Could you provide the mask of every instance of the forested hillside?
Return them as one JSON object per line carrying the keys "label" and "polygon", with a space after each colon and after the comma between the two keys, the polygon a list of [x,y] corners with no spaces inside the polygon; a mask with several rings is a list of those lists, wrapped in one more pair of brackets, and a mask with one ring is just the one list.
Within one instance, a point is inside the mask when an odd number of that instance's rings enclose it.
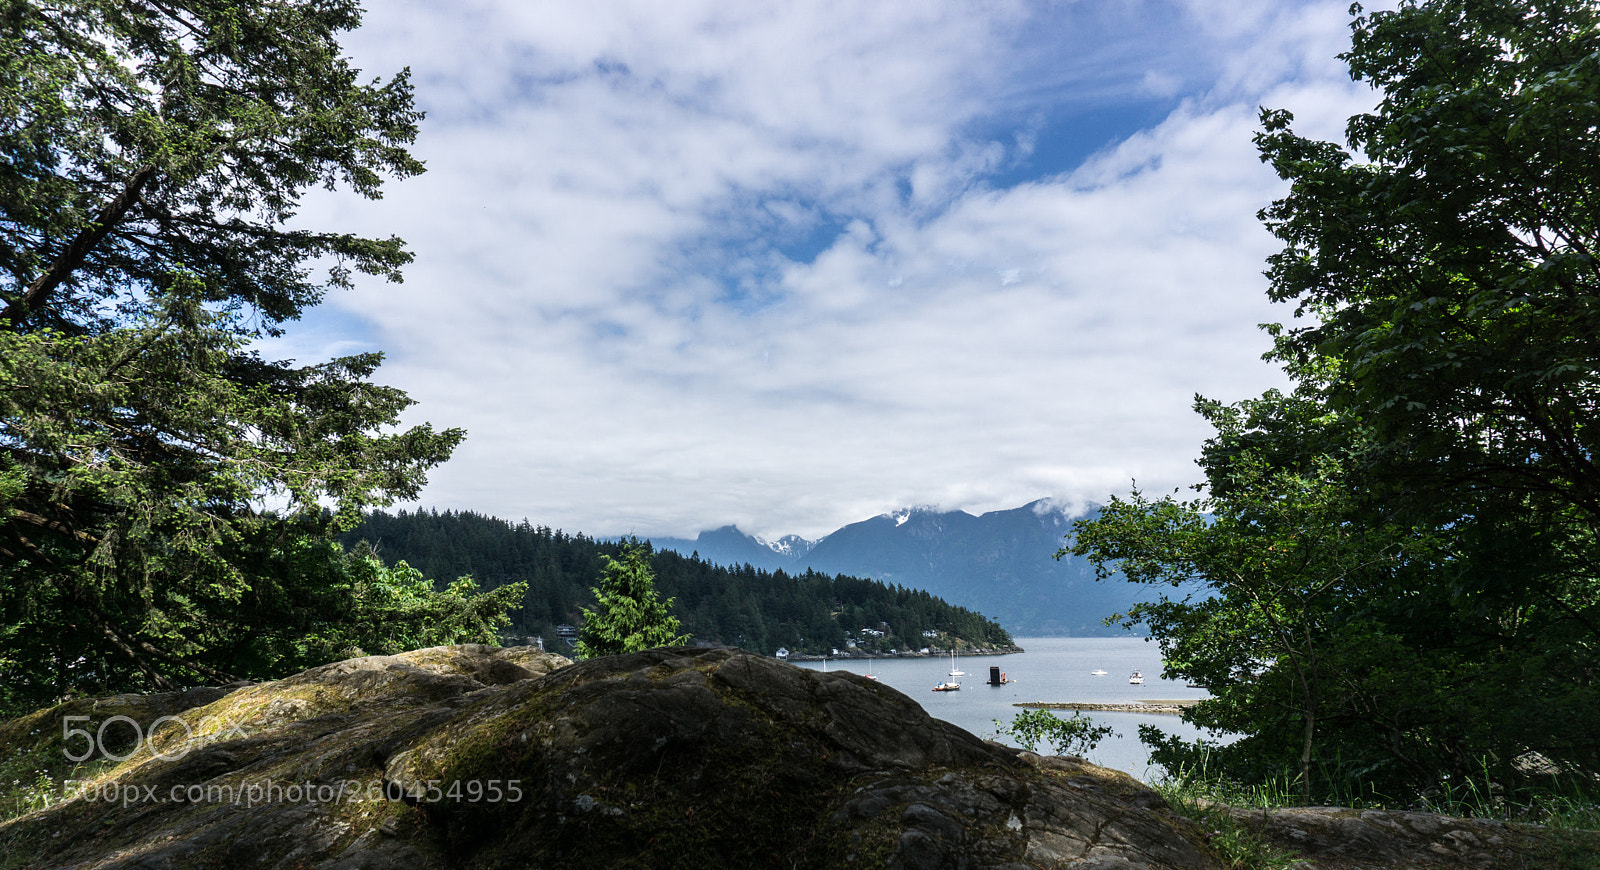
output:
{"label": "forested hillside", "polygon": [[[655,551],[651,559],[661,594],[675,598],[674,611],[694,640],[728,644],[769,654],[782,645],[794,651],[823,652],[854,639],[862,649],[886,651],[926,646],[997,647],[1013,643],[1005,628],[975,612],[950,605],[926,592],[852,577],[810,571],[794,574],[751,567],[725,568],[670,551]],[[388,564],[403,560],[439,584],[469,574],[488,590],[521,580],[529,585],[522,608],[512,611],[509,632],[555,638],[555,625],[580,623],[580,607],[594,604],[591,591],[602,568],[601,555],[618,555],[621,545],[528,523],[513,524],[471,512],[402,511],[394,515],[378,511],[341,539],[347,547],[369,546]],[[937,638],[924,637],[926,631],[940,632]],[[861,630],[884,631],[881,638]]]}
{"label": "forested hillside", "polygon": [[753,563],[756,567],[797,572],[809,569],[868,578],[925,590],[947,601],[992,616],[1017,634],[1029,636],[1119,636],[1128,630],[1103,621],[1153,597],[1148,587],[1129,583],[1114,571],[1098,581],[1092,564],[1070,554],[1054,559],[1075,520],[1093,518],[1099,510],[1091,505],[1080,509],[1040,500],[1012,509],[992,511],[976,516],[960,510],[909,508],[848,524],[813,542],[792,535],[770,544],[729,526],[700,533],[695,539],[652,537],[657,549],[694,553],[716,564]]}

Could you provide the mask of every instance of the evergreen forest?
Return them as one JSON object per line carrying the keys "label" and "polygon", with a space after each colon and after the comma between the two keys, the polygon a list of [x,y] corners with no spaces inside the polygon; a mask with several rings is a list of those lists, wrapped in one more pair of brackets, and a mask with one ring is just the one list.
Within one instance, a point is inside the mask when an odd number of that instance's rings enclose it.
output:
{"label": "evergreen forest", "polygon": [[[1003,627],[978,613],[952,605],[924,591],[843,575],[828,575],[811,570],[797,574],[738,566],[718,566],[694,556],[651,550],[651,564],[661,595],[675,599],[674,613],[694,642],[724,644],[770,655],[781,646],[797,653],[822,654],[855,640],[859,651],[875,653],[929,647],[968,649],[1006,647],[1014,642]],[[555,642],[557,625],[580,625],[582,607],[594,605],[593,587],[604,570],[603,556],[618,557],[624,545],[522,522],[516,524],[474,512],[374,511],[340,539],[352,551],[370,550],[388,565],[403,562],[438,582],[469,575],[488,592],[519,582],[528,586],[520,607],[512,606],[504,635],[544,637],[548,649],[569,652],[565,644]]]}

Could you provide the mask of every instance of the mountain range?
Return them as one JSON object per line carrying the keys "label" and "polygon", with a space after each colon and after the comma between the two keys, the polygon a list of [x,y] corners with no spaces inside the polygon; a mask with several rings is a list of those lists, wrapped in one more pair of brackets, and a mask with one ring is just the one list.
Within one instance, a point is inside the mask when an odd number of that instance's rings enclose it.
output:
{"label": "mountain range", "polygon": [[848,525],[814,541],[791,535],[769,541],[745,533],[731,525],[700,533],[695,539],[651,538],[654,547],[700,557],[715,564],[801,571],[810,568],[830,574],[847,574],[923,590],[998,621],[1015,636],[1101,636],[1126,633],[1102,624],[1102,619],[1152,595],[1149,590],[1127,582],[1119,575],[1096,582],[1092,564],[1072,556],[1054,559],[1076,520],[1098,516],[1096,507],[1074,514],[1047,498],[1013,509],[974,514],[921,508],[905,509]]}

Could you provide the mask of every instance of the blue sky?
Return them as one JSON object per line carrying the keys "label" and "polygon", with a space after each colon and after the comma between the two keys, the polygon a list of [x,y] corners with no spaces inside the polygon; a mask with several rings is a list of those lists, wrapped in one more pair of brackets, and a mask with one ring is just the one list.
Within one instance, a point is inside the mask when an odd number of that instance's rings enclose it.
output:
{"label": "blue sky", "polygon": [[1256,325],[1290,316],[1264,299],[1263,258],[1277,247],[1254,214],[1284,190],[1250,144],[1259,105],[1294,110],[1303,133],[1338,139],[1346,118],[1374,101],[1334,57],[1348,46],[1348,2],[1081,2],[664,3],[386,2],[348,42],[352,57],[373,76],[411,67],[425,120],[415,151],[430,171],[389,188],[382,202],[320,193],[306,202],[306,223],[405,239],[418,258],[400,285],[371,282],[332,297],[273,350],[303,360],[377,347],[389,355],[379,377],[419,400],[408,420],[467,428],[470,437],[451,462],[433,472],[421,505],[479,511],[594,534],[687,535],[731,522],[759,535],[819,534],[878,513],[916,504],[981,512],[1050,497],[1072,504],[1191,483],[1205,426],[1189,410],[1194,394],[1237,401],[1284,382],[1259,356],[1269,344]]}

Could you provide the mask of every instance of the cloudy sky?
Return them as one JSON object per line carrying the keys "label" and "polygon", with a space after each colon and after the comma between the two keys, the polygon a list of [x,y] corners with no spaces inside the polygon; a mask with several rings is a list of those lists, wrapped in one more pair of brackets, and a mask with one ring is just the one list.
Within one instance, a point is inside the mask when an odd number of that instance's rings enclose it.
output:
{"label": "cloudy sky", "polygon": [[469,430],[456,457],[433,473],[421,505],[478,511],[593,534],[685,535],[732,522],[755,534],[816,536],[878,513],[916,504],[981,512],[1050,497],[1073,502],[1189,484],[1205,426],[1189,410],[1194,393],[1235,401],[1284,382],[1259,356],[1269,344],[1256,325],[1290,316],[1264,299],[1263,258],[1276,248],[1254,214],[1284,189],[1251,145],[1259,105],[1294,110],[1301,132],[1338,140],[1345,118],[1374,102],[1334,57],[1348,45],[1348,2],[1157,0],[546,3],[383,0],[348,44],[356,63],[373,76],[411,67],[425,120],[415,151],[430,169],[371,204],[350,193],[308,200],[307,221],[406,240],[417,256],[403,284],[368,283],[332,298],[275,350],[302,360],[377,348],[389,354],[378,380],[404,388],[420,403],[408,419]]}

